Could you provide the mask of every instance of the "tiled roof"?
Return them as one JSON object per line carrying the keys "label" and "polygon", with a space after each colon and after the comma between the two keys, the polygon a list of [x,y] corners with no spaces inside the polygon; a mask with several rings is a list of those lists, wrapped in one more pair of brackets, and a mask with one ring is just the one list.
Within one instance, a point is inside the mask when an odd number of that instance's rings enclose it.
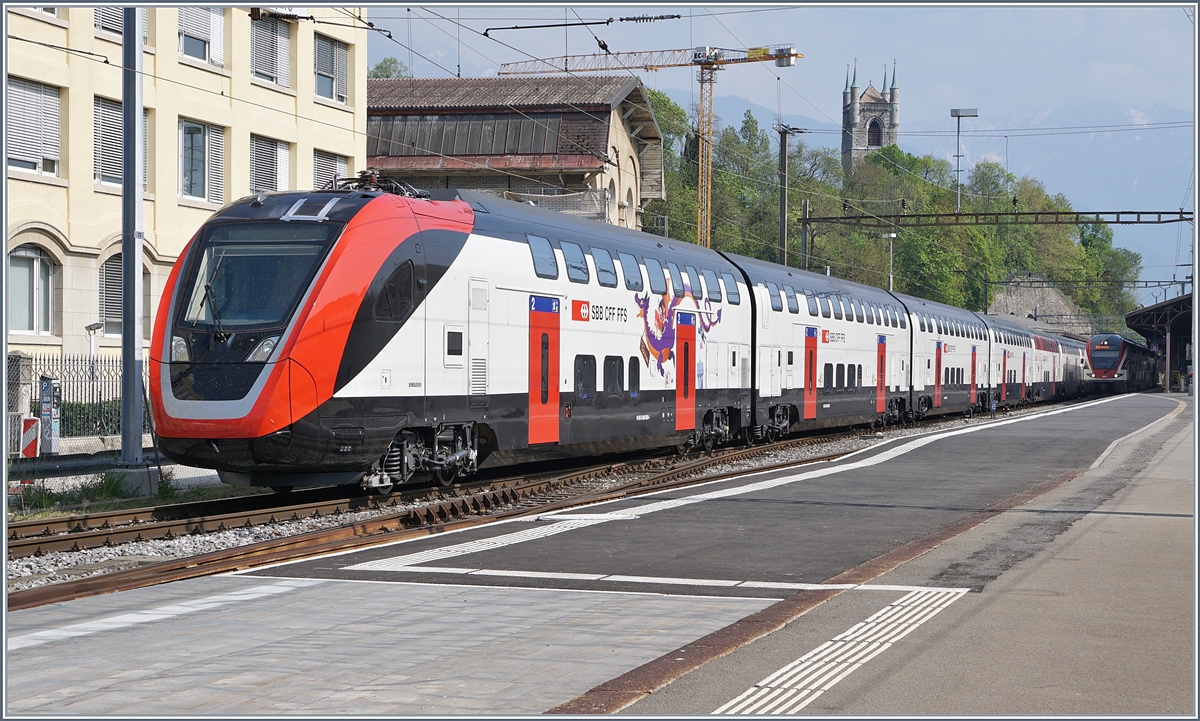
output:
{"label": "tiled roof", "polygon": [[621,101],[638,81],[629,75],[603,75],[599,76],[560,76],[460,78],[368,79],[368,111],[395,110],[476,110],[515,107],[527,108],[611,106]]}
{"label": "tiled roof", "polygon": [[867,89],[863,91],[860,97],[860,102],[867,103],[889,103],[888,99],[882,95],[872,85],[868,85]]}

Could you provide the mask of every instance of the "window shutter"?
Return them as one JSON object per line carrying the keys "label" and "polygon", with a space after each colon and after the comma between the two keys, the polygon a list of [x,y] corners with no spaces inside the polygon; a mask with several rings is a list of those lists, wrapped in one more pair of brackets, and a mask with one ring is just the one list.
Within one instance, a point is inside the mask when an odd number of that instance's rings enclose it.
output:
{"label": "window shutter", "polygon": [[102,264],[100,275],[100,312],[101,320],[107,323],[120,323],[122,319],[122,295],[123,285],[122,262],[122,254],[118,253],[112,256]]}
{"label": "window shutter", "polygon": [[340,156],[336,156],[337,160],[336,175],[339,177],[348,177],[348,158],[344,156]]}
{"label": "window shutter", "polygon": [[335,65],[336,90],[335,91],[339,102],[346,103],[348,98],[348,46],[340,41],[336,41],[334,57]]}
{"label": "window shutter", "polygon": [[117,7],[99,7],[94,9],[95,19],[94,24],[96,29],[114,33],[121,34],[123,25],[123,8]]}
{"label": "window shutter", "polygon": [[334,41],[331,39],[319,34],[314,34],[314,62],[316,71],[334,76]]}
{"label": "window shutter", "polygon": [[40,94],[37,84],[9,76],[6,91],[6,101],[8,112],[8,139],[6,153],[8,158],[36,164],[40,161],[40,134],[38,118],[40,102]]}
{"label": "window shutter", "polygon": [[207,135],[207,182],[208,202],[224,203],[224,139],[225,131],[223,127],[209,125]]}
{"label": "window shutter", "polygon": [[120,102],[100,97],[95,97],[94,112],[94,172],[96,182],[120,182],[122,177],[122,106]]}
{"label": "window shutter", "polygon": [[275,19],[270,19],[252,21],[251,56],[251,67],[252,73],[260,73],[277,79],[277,45],[275,39]]}
{"label": "window shutter", "polygon": [[313,188],[318,190],[325,187],[336,173],[336,159],[334,155],[320,150],[314,150],[314,158],[313,165],[314,169]]}
{"label": "window shutter", "polygon": [[277,157],[277,171],[276,190],[285,190],[289,189],[290,165],[289,143],[276,141],[275,145]]}
{"label": "window shutter", "polygon": [[200,40],[210,41],[211,32],[209,14],[210,8],[194,7],[180,7],[178,11],[179,15],[179,32]]}
{"label": "window shutter", "polygon": [[142,127],[143,140],[142,149],[143,161],[142,166],[143,186],[143,190],[148,189],[148,109],[143,108]]}
{"label": "window shutter", "polygon": [[275,141],[258,136],[251,135],[251,171],[250,188],[251,192],[262,191],[273,191],[277,189],[278,175],[277,171],[278,153]]}
{"label": "window shutter", "polygon": [[275,20],[276,60],[275,74],[277,78],[276,83],[283,87],[290,87],[290,24],[283,21]]}
{"label": "window shutter", "polygon": [[208,20],[209,24],[209,38],[210,46],[209,50],[210,58],[209,62],[213,65],[223,67],[224,63],[223,49],[224,31],[224,7],[210,7]]}

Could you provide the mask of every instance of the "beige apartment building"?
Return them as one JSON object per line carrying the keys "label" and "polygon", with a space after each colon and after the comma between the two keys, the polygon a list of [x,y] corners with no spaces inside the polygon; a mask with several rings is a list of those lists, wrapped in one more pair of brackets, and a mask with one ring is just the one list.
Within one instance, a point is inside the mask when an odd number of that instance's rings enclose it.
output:
{"label": "beige apartment building", "polygon": [[[252,14],[251,8],[157,7],[142,10],[145,188],[143,196],[145,336],[149,336],[160,295],[175,260],[200,225],[223,205],[253,192],[321,187],[335,177],[353,174],[366,167],[366,9],[353,8],[265,8]],[[122,11],[116,7],[7,8],[5,123],[8,284],[5,295],[8,349],[36,355],[88,354],[94,341],[101,355],[119,354],[121,326],[121,71]]]}

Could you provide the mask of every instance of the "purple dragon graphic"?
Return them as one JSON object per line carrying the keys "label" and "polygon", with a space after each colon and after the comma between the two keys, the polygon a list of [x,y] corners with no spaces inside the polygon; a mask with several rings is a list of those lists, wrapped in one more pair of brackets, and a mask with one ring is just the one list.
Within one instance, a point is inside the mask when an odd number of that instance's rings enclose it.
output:
{"label": "purple dragon graphic", "polygon": [[[640,350],[644,363],[660,376],[667,376],[666,364],[673,362],[676,333],[676,309],[685,298],[691,298],[697,307],[709,311],[713,304],[707,299],[700,303],[696,301],[689,283],[684,280],[685,295],[677,298],[668,286],[667,294],[657,296],[648,291],[643,295],[634,293],[634,299],[639,308],[638,316],[643,319],[644,330],[640,345]],[[719,308],[710,323],[708,313],[700,313],[697,330],[702,342],[706,338],[708,331],[720,322],[722,312]]]}

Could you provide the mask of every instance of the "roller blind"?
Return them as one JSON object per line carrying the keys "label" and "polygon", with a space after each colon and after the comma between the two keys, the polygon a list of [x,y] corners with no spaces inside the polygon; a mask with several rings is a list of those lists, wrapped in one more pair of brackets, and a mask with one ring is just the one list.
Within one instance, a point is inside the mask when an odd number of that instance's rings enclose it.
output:
{"label": "roller blind", "polygon": [[252,21],[251,54],[251,69],[253,73],[284,87],[290,87],[290,24],[275,18]]}
{"label": "roller blind", "polygon": [[288,182],[290,166],[289,144],[260,136],[251,135],[251,169],[250,188],[251,192],[284,190],[288,189]]}
{"label": "roller blind", "polygon": [[6,99],[8,110],[8,144],[6,149],[7,157],[37,164],[41,167],[45,159],[58,161],[60,157],[60,91],[57,87],[8,76]]}
{"label": "roller blind", "polygon": [[[96,96],[94,102],[94,178],[95,182],[121,183],[123,175],[122,159],[123,145],[123,125],[122,102]],[[148,111],[143,109],[143,126],[142,130],[143,142],[143,158],[142,169],[144,190],[148,185]]]}
{"label": "roller blind", "polygon": [[334,96],[337,101],[346,103],[348,95],[348,45],[335,39],[318,34],[314,34],[314,64],[316,72],[333,77],[335,82]]}
{"label": "roller blind", "polygon": [[[94,27],[98,30],[114,33],[120,35],[123,31],[123,7],[96,7],[94,11]],[[143,44],[148,41],[148,21],[147,8],[138,8],[138,15],[139,24],[142,30]]]}
{"label": "roller blind", "polygon": [[320,150],[314,150],[314,170],[313,189],[320,189],[331,183],[335,177],[346,177],[348,172],[348,161],[347,157]]}
{"label": "roller blind", "polygon": [[208,46],[208,63],[218,66],[223,66],[224,9],[219,7],[179,7],[179,33],[206,42]]}

